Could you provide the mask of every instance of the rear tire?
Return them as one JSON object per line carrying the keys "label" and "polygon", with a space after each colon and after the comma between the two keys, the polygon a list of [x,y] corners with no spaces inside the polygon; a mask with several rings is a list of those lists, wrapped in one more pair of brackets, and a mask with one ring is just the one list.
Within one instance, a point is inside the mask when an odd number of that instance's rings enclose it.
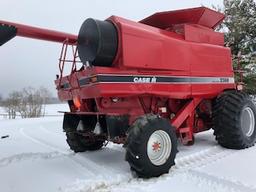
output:
{"label": "rear tire", "polygon": [[177,150],[177,139],[174,127],[169,124],[168,120],[161,118],[155,115],[146,115],[137,119],[131,128],[128,135],[126,146],[127,150],[126,155],[126,160],[130,165],[132,171],[135,171],[138,176],[144,178],[157,177],[165,173],[168,173],[170,168],[175,164],[174,160],[176,156]]}
{"label": "rear tire", "polygon": [[216,137],[216,139],[221,146],[232,149],[242,149],[250,147],[255,144],[256,136],[256,125],[255,121],[256,117],[256,109],[254,104],[248,95],[245,93],[237,91],[230,91],[222,94],[217,98],[215,103],[213,107],[213,124],[214,134]]}
{"label": "rear tire", "polygon": [[66,135],[67,139],[66,140],[71,150],[72,150],[77,153],[77,152],[92,151],[98,150],[102,148],[104,141],[98,140],[97,140],[94,142],[89,142],[85,140],[87,139],[75,132],[67,132]]}
{"label": "rear tire", "polygon": [[[64,115],[63,128],[64,132],[66,132],[66,140],[71,150],[75,152],[79,152],[90,151],[99,150],[103,145],[105,141],[105,138],[101,136],[95,135],[92,131],[94,128],[97,121],[97,119],[92,116],[82,116],[70,114],[66,114]],[[81,128],[82,125],[82,130]]]}

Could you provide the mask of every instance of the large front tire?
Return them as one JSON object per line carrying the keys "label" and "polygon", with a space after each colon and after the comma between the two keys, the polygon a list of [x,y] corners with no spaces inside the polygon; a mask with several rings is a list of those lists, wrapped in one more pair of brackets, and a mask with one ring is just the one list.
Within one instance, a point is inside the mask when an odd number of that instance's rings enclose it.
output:
{"label": "large front tire", "polygon": [[161,175],[169,172],[169,170],[175,163],[174,159],[175,159],[177,151],[177,138],[175,133],[175,129],[170,124],[167,120],[154,115],[146,115],[137,119],[131,128],[128,135],[126,147],[127,149],[126,155],[126,159],[130,165],[132,171],[135,171],[138,176],[144,178],[157,177]]}
{"label": "large front tire", "polygon": [[256,125],[255,121],[256,117],[256,109],[254,104],[248,95],[245,93],[237,91],[230,91],[222,94],[217,98],[213,108],[213,124],[214,134],[216,137],[216,139],[221,146],[232,149],[242,149],[250,147],[255,144],[256,136]]}

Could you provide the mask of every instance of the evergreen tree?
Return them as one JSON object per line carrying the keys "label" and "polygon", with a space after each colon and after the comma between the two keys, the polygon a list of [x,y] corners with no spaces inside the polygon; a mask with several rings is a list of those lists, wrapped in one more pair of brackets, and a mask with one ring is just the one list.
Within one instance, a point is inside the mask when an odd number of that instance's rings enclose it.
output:
{"label": "evergreen tree", "polygon": [[243,80],[245,84],[246,90],[248,92],[251,94],[256,94],[256,33],[256,4],[254,0],[224,0],[224,9],[223,11],[226,16],[222,26],[221,25],[221,30],[225,32],[225,38],[226,46],[230,47],[232,51],[234,67],[236,69],[238,64],[239,56],[240,54],[240,63],[241,69],[245,70],[244,78]]}

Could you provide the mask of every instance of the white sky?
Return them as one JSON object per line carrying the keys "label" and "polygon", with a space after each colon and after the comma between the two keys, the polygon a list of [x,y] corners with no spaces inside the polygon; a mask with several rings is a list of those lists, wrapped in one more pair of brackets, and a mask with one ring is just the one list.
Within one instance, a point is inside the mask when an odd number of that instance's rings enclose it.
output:
{"label": "white sky", "polygon": [[[131,0],[127,1],[117,0],[76,0],[72,1],[64,0],[45,0],[41,1],[31,0],[0,0],[0,20],[4,20],[57,30],[77,34],[82,23],[85,19],[90,17],[103,20],[112,15],[116,15],[137,21],[142,19],[156,12],[187,8],[193,7],[197,7],[202,5],[210,7],[213,5],[222,5],[222,0],[182,0],[178,1],[170,0]],[[60,44],[17,37],[0,48],[0,95],[6,96],[10,92],[28,86],[38,87],[43,86],[49,89],[55,96],[56,94],[54,82],[55,76],[58,72],[58,60],[61,44]]]}

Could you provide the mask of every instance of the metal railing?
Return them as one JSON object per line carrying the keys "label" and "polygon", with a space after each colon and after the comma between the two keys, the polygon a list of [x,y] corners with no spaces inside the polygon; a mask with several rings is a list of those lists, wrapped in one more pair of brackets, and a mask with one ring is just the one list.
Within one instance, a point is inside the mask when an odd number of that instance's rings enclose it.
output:
{"label": "metal railing", "polygon": [[[70,74],[71,74],[77,71],[77,63],[82,63],[79,59],[77,45],[70,45],[69,43],[69,39],[66,39],[63,43],[62,48],[60,53],[59,62],[59,69],[60,73],[59,78],[59,87],[61,86],[63,77],[64,69],[65,65],[68,63],[72,64],[71,65],[71,67]],[[68,51],[71,46],[72,53],[72,57],[71,59],[67,59],[67,57]],[[70,85],[71,79],[71,75],[68,79]]]}

